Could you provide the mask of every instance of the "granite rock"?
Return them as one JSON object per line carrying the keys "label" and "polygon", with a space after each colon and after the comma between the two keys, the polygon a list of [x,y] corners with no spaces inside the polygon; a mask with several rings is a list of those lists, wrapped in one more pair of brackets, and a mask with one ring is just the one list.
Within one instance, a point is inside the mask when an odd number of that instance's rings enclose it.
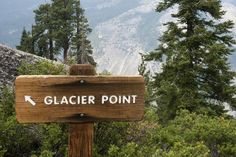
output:
{"label": "granite rock", "polygon": [[[12,85],[16,77],[17,76],[19,75],[17,70],[20,65],[23,61],[28,63],[33,64],[41,60],[45,60],[47,59],[34,55],[30,54],[25,52],[10,48],[4,45],[0,44],[0,85]],[[57,62],[55,62],[58,64],[61,64]]]}

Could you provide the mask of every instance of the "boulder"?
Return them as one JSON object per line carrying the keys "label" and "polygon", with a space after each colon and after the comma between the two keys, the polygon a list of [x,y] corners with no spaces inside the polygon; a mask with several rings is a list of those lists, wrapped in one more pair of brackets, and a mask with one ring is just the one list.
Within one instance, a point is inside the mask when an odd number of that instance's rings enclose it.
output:
{"label": "boulder", "polygon": [[[0,85],[4,85],[6,84],[11,85],[15,79],[15,77],[19,75],[17,70],[20,65],[23,61],[28,63],[33,64],[41,60],[47,60],[47,59],[31,54],[21,51],[14,49],[4,45],[0,44]],[[62,63],[54,62],[57,64],[61,64]]]}

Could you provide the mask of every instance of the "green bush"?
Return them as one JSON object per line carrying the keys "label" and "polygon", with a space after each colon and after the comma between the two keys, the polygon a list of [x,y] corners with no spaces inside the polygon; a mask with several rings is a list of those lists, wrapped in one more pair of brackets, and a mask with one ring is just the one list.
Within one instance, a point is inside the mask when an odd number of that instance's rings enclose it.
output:
{"label": "green bush", "polygon": [[[65,125],[53,124],[41,124],[37,125],[33,124],[28,124],[26,125],[20,124],[16,121],[15,110],[14,103],[15,105],[15,100],[14,93],[11,87],[5,86],[1,88],[0,103],[0,157],[28,157],[32,156],[37,157],[49,157],[53,156],[60,157],[64,157],[67,151],[67,128]],[[18,70],[20,75],[37,75],[41,74],[46,75],[59,75],[66,74],[66,69],[64,65],[56,64],[49,61],[44,60],[38,62],[35,64],[30,64],[23,61],[21,65]]]}
{"label": "green bush", "polygon": [[213,118],[206,115],[197,114],[188,112],[184,110],[180,112],[176,118],[168,123],[168,125],[157,128],[155,132],[153,132],[152,143],[158,148],[158,152],[163,156],[170,157],[174,156],[179,157],[185,156],[202,157],[207,156],[218,157],[216,156],[225,157],[234,157],[236,153],[236,133],[235,129],[236,127],[236,123],[235,119],[226,119],[222,117]]}
{"label": "green bush", "polygon": [[[124,135],[119,138],[120,143],[110,143],[109,147],[106,144],[106,148],[108,148],[107,152],[103,154],[97,155],[97,153],[95,157],[191,157],[234,157],[236,153],[236,123],[235,119],[226,119],[223,117],[212,117],[205,115],[190,113],[184,110],[177,114],[176,118],[168,123],[164,125],[159,125],[154,116],[156,109],[150,108],[146,111],[145,118],[143,121],[136,123],[130,123],[125,130]],[[110,139],[114,139],[114,134],[119,133],[119,128],[117,131],[110,135]],[[107,130],[103,133],[107,134]],[[109,137],[105,138],[109,140]]]}
{"label": "green bush", "polygon": [[35,149],[39,144],[39,140],[37,134],[34,130],[35,127],[32,125],[25,125],[19,124],[16,120],[16,118],[14,108],[14,96],[13,92],[10,88],[6,87],[3,87],[2,94],[0,98],[0,151],[1,156],[8,157],[25,156],[29,156],[31,155],[31,151]]}
{"label": "green bush", "polygon": [[44,60],[41,60],[34,64],[31,64],[26,62],[22,62],[20,67],[18,69],[19,74],[22,75],[65,75],[67,72],[66,66],[65,65],[56,63],[56,62]]}
{"label": "green bush", "polygon": [[158,126],[156,112],[155,108],[150,107],[146,109],[145,114],[144,120],[137,122],[121,122],[103,123],[99,123],[95,125],[95,129],[94,150],[94,157],[117,157],[125,155],[125,157],[149,157],[154,150],[150,151],[154,146],[149,145],[152,133]]}

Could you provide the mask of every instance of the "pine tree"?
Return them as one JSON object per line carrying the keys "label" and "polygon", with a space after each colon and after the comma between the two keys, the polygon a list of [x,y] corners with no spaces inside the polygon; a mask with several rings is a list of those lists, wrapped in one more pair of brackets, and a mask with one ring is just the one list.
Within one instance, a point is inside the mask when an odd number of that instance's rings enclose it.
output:
{"label": "pine tree", "polygon": [[56,48],[60,50],[61,48],[63,52],[63,54],[64,62],[67,63],[69,50],[70,49],[71,41],[71,40],[73,36],[73,24],[72,26],[73,20],[73,15],[74,13],[72,0],[52,0],[52,17],[53,17],[52,21],[54,22],[55,26],[55,30],[54,34],[56,41]]}
{"label": "pine tree", "polygon": [[153,92],[158,108],[158,113],[163,122],[174,118],[177,112],[182,109],[186,109],[191,112],[204,113],[213,116],[223,115],[225,113],[224,106],[227,102],[233,109],[236,107],[236,102],[234,96],[236,93],[236,89],[233,83],[233,78],[235,77],[235,73],[230,70],[230,66],[228,60],[229,55],[233,52],[233,46],[236,42],[231,35],[231,30],[234,26],[233,21],[228,21],[222,22],[222,18],[225,13],[222,9],[221,2],[220,0],[196,0],[192,1],[186,0],[165,0],[159,3],[156,9],[157,12],[162,12],[174,6],[178,6],[178,12],[170,16],[178,20],[166,23],[167,29],[161,38],[159,47],[145,57],[146,61],[165,61],[161,72],[157,73],[153,78]]}
{"label": "pine tree", "polygon": [[39,56],[42,56],[52,60],[54,60],[55,57],[53,56],[57,53],[54,44],[53,46],[54,39],[55,41],[53,34],[55,30],[54,28],[54,24],[52,19],[51,4],[43,4],[36,10],[34,11],[35,15],[35,24],[32,29],[35,46],[36,51]]}
{"label": "pine tree", "polygon": [[80,64],[90,64],[94,66],[96,66],[96,62],[94,60],[92,56],[93,51],[92,50],[91,42],[89,41],[87,37],[90,32],[91,34],[92,29],[90,28],[89,27],[88,21],[85,16],[84,13],[85,12],[82,8],[80,4],[80,0],[73,0],[74,4],[74,12],[75,10],[74,19],[75,34],[72,40],[72,46],[75,50],[75,54],[77,63]]}
{"label": "pine tree", "polygon": [[24,27],[22,33],[21,38],[20,45],[16,46],[17,49],[23,51],[34,54],[33,43],[33,41],[32,36],[30,31],[26,31],[26,30]]}
{"label": "pine tree", "polygon": [[94,60],[92,56],[93,52],[92,48],[91,43],[88,38],[89,33],[93,30],[89,27],[88,21],[84,14],[84,9],[82,9],[80,4],[80,0],[52,0],[52,2],[48,4],[42,4],[39,8],[34,11],[35,15],[35,23],[32,27],[32,34],[24,30],[22,34],[21,45],[17,47],[24,51],[28,51],[33,52],[37,55],[53,60],[55,59],[56,55],[63,53],[63,57],[64,63],[67,63],[70,52],[74,58],[75,56],[77,64],[90,64],[96,66],[96,62]]}
{"label": "pine tree", "polygon": [[151,80],[150,79],[151,74],[149,73],[151,73],[149,69],[148,71],[147,64],[145,61],[145,55],[140,53],[142,63],[141,61],[141,63],[138,68],[139,75],[142,75],[144,77],[146,85],[145,88],[146,86],[145,92],[146,90],[145,97],[145,104],[146,106],[151,105],[149,104],[153,101],[152,94],[153,94],[152,91],[153,88],[151,84],[152,84]]}

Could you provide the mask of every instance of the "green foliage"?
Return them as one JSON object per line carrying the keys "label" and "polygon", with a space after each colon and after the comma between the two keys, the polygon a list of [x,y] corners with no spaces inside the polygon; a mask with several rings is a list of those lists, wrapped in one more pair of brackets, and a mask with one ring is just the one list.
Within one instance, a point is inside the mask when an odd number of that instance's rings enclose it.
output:
{"label": "green foliage", "polygon": [[53,153],[49,151],[43,151],[40,155],[39,157],[53,157],[54,153]]}
{"label": "green foliage", "polygon": [[[129,123],[125,122],[103,123],[97,123],[95,126],[94,150],[94,157],[109,157],[126,155],[128,157],[134,157],[132,156],[142,157],[151,156],[152,151],[150,151],[149,147],[149,142],[151,138],[151,134],[153,130],[154,131],[157,126],[157,121],[156,117],[155,108],[146,108],[145,115],[145,117],[143,121],[139,122],[135,122]],[[151,145],[150,147],[153,148]]]}
{"label": "green foliage", "polygon": [[72,39],[72,48],[76,50],[75,51],[72,55],[76,56],[77,64],[90,64],[94,66],[96,66],[96,62],[94,60],[92,56],[93,51],[92,50],[91,42],[89,41],[87,37],[92,30],[93,29],[89,28],[88,20],[86,18],[84,14],[85,10],[83,9],[82,8],[80,4],[80,0],[75,0],[74,3],[75,16],[74,17],[74,22],[73,24],[76,29],[76,33]]}
{"label": "green foliage", "polygon": [[22,32],[21,38],[20,45],[16,46],[17,49],[23,51],[34,54],[33,39],[30,31],[26,31],[25,27]]}
{"label": "green foliage", "polygon": [[107,70],[103,70],[102,72],[97,75],[106,75],[104,76],[108,75],[108,76],[113,74]]}
{"label": "green foliage", "polygon": [[235,76],[235,73],[231,71],[229,66],[228,57],[233,50],[233,46],[235,41],[230,33],[234,25],[232,21],[220,22],[226,12],[222,11],[221,1],[216,0],[208,1],[195,0],[197,1],[181,0],[177,1],[173,0],[165,0],[159,3],[156,10],[159,12],[164,11],[173,6],[178,6],[178,13],[170,15],[177,20],[173,22],[167,22],[165,25],[167,29],[160,39],[160,46],[152,52],[145,56],[145,61],[153,61],[164,62],[161,72],[157,73],[152,79],[151,85],[153,91],[151,95],[155,100],[158,106],[158,114],[163,123],[175,117],[177,112],[182,109],[186,109],[192,112],[203,113],[213,116],[220,116],[224,114],[224,104],[228,103],[232,108],[236,108],[236,101],[234,97],[236,93],[236,89],[232,82]]}
{"label": "green foliage", "polygon": [[111,146],[108,152],[109,157],[136,157],[138,156],[137,147],[138,147],[137,144],[130,142],[132,143],[129,143],[121,148],[118,147],[113,145]]}
{"label": "green foliage", "polygon": [[24,156],[30,156],[31,152],[38,143],[37,136],[33,130],[33,126],[31,125],[21,125],[17,123],[15,115],[14,104],[14,98],[13,91],[7,87],[3,87],[0,98],[0,148],[1,156],[7,157]]}
{"label": "green foliage", "polygon": [[59,124],[40,124],[42,125],[37,125],[38,133],[43,136],[41,136],[41,144],[40,148],[41,152],[40,157],[42,156],[43,157],[45,153],[46,154],[55,156],[59,156],[64,157],[65,154],[67,154],[67,145],[68,129],[65,125]]}
{"label": "green foliage", "polygon": [[40,61],[39,61],[35,64],[30,64],[26,62],[22,62],[20,67],[18,69],[19,74],[22,75],[65,75],[67,72],[65,65],[56,63],[52,61],[42,60]]}
{"label": "green foliage", "polygon": [[169,122],[168,125],[156,129],[156,133],[154,134],[152,139],[154,144],[155,142],[159,148],[158,152],[165,156],[175,156],[173,155],[180,156],[210,156],[214,157],[218,156],[225,157],[233,157],[236,152],[236,131],[235,133],[236,121],[233,119],[227,119],[220,117],[213,118],[206,115],[196,114],[195,113],[191,114],[186,110],[180,112],[175,119]]}
{"label": "green foliage", "polygon": [[120,122],[118,123],[97,123],[95,126],[95,135],[94,139],[95,147],[96,152],[95,153],[103,155],[106,154],[111,144],[112,145],[120,146],[125,142],[127,135],[127,129],[129,125],[129,123],[126,123]]}
{"label": "green foliage", "polygon": [[91,43],[88,39],[88,35],[92,31],[84,14],[85,11],[82,8],[80,4],[80,0],[52,0],[52,3],[44,4],[40,5],[38,9],[34,10],[35,16],[35,23],[32,27],[32,31],[27,33],[24,28],[22,35],[21,43],[17,48],[24,51],[29,52],[35,53],[37,55],[53,60],[56,58],[56,55],[63,53],[64,61],[66,64],[68,61],[75,60],[79,64],[90,64],[96,66],[96,62],[94,60],[92,56],[93,53]]}
{"label": "green foliage", "polygon": [[13,116],[15,112],[14,107],[14,101],[15,103],[14,98],[15,98],[13,94],[12,95],[12,90],[6,86],[2,86],[4,87],[0,87],[0,92],[1,90],[0,95],[1,97],[0,102],[1,106],[0,107],[0,111],[2,114],[0,116],[2,120],[7,119],[7,117]]}
{"label": "green foliage", "polygon": [[[119,138],[121,143],[111,143],[108,147],[105,145],[108,148],[105,153],[101,153],[95,152],[95,157],[165,157],[215,157],[219,156],[224,157],[234,157],[236,150],[236,134],[235,129],[236,125],[236,121],[232,119],[226,119],[222,117],[210,117],[206,115],[201,114],[191,113],[186,110],[181,111],[176,115],[175,119],[171,120],[165,125],[157,125],[155,117],[155,108],[150,108],[146,113],[145,119],[141,122],[134,124],[129,124],[123,136]],[[112,132],[110,139],[114,136]],[[107,129],[104,133],[109,132]],[[118,133],[123,133],[122,131]],[[102,146],[100,144],[100,149]],[[109,139],[107,136],[106,139]]]}
{"label": "green foliage", "polygon": [[53,60],[55,57],[54,55],[58,53],[56,48],[53,44],[53,43],[55,40],[55,38],[53,34],[55,32],[55,28],[54,23],[52,19],[52,15],[51,6],[50,4],[41,4],[38,9],[34,10],[35,16],[35,25],[32,26],[32,32],[34,41],[33,45],[34,47],[34,51],[35,51],[37,55]]}
{"label": "green foliage", "polygon": [[151,76],[150,72],[147,68],[147,63],[145,61],[145,55],[141,54],[139,55],[141,55],[141,59],[142,61],[138,68],[139,75],[142,75],[144,77],[145,81],[145,88],[146,86],[145,93],[145,102],[146,106],[150,105],[153,100],[153,95],[152,97],[153,91],[153,87],[152,87],[150,78]]}
{"label": "green foliage", "polygon": [[[0,101],[0,156],[5,157],[27,157],[31,156],[35,157],[39,156],[40,157],[64,157],[67,151],[67,127],[64,125],[55,124],[51,124],[33,125],[35,124],[28,125],[24,125],[20,124],[16,121],[15,108],[14,110],[15,99],[13,91],[11,88],[5,86],[1,88]],[[40,61],[36,64],[31,64],[23,62],[19,69],[19,73],[22,74],[36,75],[37,74],[54,74],[52,75],[65,74],[67,69],[62,65],[56,64],[56,65],[52,62],[44,61]]]}
{"label": "green foliage", "polygon": [[160,149],[159,149],[155,152],[153,156],[156,157],[162,156],[165,157],[190,157],[188,156],[195,157],[208,157],[210,156],[208,148],[202,143],[191,144],[187,143],[176,142],[171,150],[167,152],[164,152]]}
{"label": "green foliage", "polygon": [[75,12],[73,9],[73,5],[75,0],[53,0],[51,6],[51,10],[52,16],[51,21],[52,19],[55,28],[54,31],[55,40],[56,46],[58,50],[62,49],[63,52],[64,62],[67,63],[68,56],[70,45],[71,47],[71,39],[73,36],[73,32],[75,29],[73,26],[73,16]]}

